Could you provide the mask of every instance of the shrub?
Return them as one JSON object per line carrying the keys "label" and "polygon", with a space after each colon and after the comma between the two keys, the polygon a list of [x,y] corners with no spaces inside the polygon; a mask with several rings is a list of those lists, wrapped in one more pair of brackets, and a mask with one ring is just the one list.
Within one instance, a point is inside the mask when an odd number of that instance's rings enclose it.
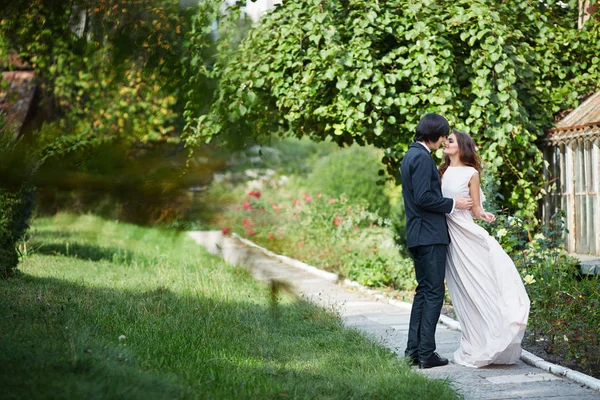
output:
{"label": "shrub", "polygon": [[17,247],[17,243],[25,234],[29,226],[33,205],[33,188],[29,183],[37,166],[32,147],[20,138],[15,139],[16,133],[13,127],[5,123],[4,115],[0,112],[0,279],[12,276],[19,261],[19,253]]}
{"label": "shrub", "polygon": [[406,216],[404,204],[402,199],[400,199],[397,204],[391,207],[390,216],[391,226],[393,233],[395,242],[399,250],[404,257],[410,257],[409,253],[408,248],[406,229]]}
{"label": "shrub", "polygon": [[[279,189],[266,189],[262,192],[251,191],[235,205],[233,205],[222,221],[222,228],[228,228],[259,243],[266,245],[272,250],[313,264],[346,275],[341,258],[344,254],[362,249],[371,249],[386,240],[393,244],[390,238],[389,222],[376,214],[366,209],[364,202],[350,203],[346,197],[333,198],[319,193],[289,192]],[[394,248],[393,253],[398,253]]]}
{"label": "shrub", "polygon": [[0,278],[5,279],[13,275],[15,269],[18,263],[18,255],[15,244],[15,240],[8,230],[0,228]]}
{"label": "shrub", "polygon": [[5,279],[13,275],[19,260],[18,254],[17,243],[25,234],[28,229],[33,207],[33,188],[30,186],[23,186],[17,189],[0,189],[0,209],[2,210],[0,216],[0,277]]}
{"label": "shrub", "polygon": [[353,252],[344,257],[344,266],[347,272],[347,277],[363,285],[371,287],[389,287],[398,290],[411,290],[416,287],[416,283],[413,270],[412,260],[407,258],[393,257],[392,258],[376,253],[372,256],[365,255],[358,252]]}
{"label": "shrub", "polygon": [[332,197],[339,197],[344,193],[350,203],[355,203],[366,200],[369,211],[376,212],[384,218],[389,217],[390,208],[389,199],[386,193],[384,185],[378,182],[382,178],[379,171],[383,169],[378,152],[373,148],[367,147],[353,146],[332,153],[324,158],[318,160],[308,180],[309,186],[314,190]]}

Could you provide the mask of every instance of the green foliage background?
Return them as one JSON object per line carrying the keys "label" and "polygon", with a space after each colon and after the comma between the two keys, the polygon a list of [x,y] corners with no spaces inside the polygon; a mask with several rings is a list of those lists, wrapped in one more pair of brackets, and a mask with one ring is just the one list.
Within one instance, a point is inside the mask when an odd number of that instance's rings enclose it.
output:
{"label": "green foliage background", "polygon": [[542,155],[536,144],[553,124],[553,116],[561,110],[576,106],[579,98],[598,88],[600,59],[600,23],[592,17],[581,31],[577,29],[577,1],[571,0],[564,7],[551,0],[547,2],[509,0],[501,2],[488,0],[424,1],[395,0],[366,2],[354,0],[304,0],[284,3],[264,17],[226,58],[217,59],[207,74],[220,80],[210,112],[192,121],[192,134],[187,138],[192,144],[224,135],[259,136],[276,132],[321,140],[328,137],[340,144],[372,144],[387,151],[384,160],[393,176],[421,117],[426,111],[444,114],[454,127],[470,133],[479,145],[487,167],[501,182],[500,189],[510,207],[523,217],[534,217],[544,178]]}
{"label": "green foliage background", "polygon": [[340,197],[343,193],[351,203],[359,204],[365,200],[368,204],[368,209],[373,212],[377,212],[380,216],[385,218],[389,217],[390,202],[383,184],[378,184],[379,176],[379,171],[383,168],[377,150],[370,147],[353,146],[339,151],[333,152],[327,156],[318,160],[314,166],[307,184],[313,191],[322,192],[332,197]]}

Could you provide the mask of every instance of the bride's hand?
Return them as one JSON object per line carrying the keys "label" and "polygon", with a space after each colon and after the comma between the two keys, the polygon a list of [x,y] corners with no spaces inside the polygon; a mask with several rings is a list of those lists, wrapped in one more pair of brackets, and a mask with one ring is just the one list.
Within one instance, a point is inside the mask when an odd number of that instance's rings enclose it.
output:
{"label": "bride's hand", "polygon": [[496,218],[495,215],[489,212],[485,212],[481,215],[481,219],[489,223],[490,223],[494,222]]}

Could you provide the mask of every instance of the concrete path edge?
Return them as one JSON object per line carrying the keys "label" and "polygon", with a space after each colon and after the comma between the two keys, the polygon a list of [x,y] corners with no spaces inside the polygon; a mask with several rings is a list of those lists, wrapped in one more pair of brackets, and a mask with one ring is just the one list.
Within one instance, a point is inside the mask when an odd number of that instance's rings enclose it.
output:
{"label": "concrete path edge", "polygon": [[[231,236],[245,245],[256,249],[269,256],[279,260],[287,265],[301,269],[328,280],[337,282],[347,286],[352,287],[369,294],[392,305],[396,305],[406,307],[412,304],[389,298],[384,294],[364,286],[354,281],[347,279],[342,280],[337,274],[322,270],[318,268],[286,256],[276,254],[258,245],[251,241],[233,233]],[[525,350],[522,350],[521,360],[528,364],[561,377],[562,376],[595,390],[600,391],[600,380],[577,371],[548,362],[541,358]],[[440,322],[452,329],[460,331],[460,322],[441,314]]]}

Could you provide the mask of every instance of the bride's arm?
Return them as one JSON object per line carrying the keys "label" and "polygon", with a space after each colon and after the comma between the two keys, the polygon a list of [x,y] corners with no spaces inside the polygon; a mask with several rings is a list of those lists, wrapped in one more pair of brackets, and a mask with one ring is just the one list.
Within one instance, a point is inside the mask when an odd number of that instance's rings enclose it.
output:
{"label": "bride's arm", "polygon": [[477,172],[472,175],[472,176],[469,182],[469,188],[470,196],[473,201],[472,213],[474,217],[484,220],[491,223],[495,220],[494,214],[487,212],[482,208],[480,194],[480,184],[479,173]]}

